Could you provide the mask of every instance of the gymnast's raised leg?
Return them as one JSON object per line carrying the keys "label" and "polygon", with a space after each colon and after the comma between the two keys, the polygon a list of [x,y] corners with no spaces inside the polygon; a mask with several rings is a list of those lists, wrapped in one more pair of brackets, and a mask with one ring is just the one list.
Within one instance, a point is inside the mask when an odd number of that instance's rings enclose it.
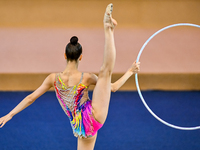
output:
{"label": "gymnast's raised leg", "polygon": [[[111,12],[112,14],[113,5],[109,4],[106,9],[105,15],[104,18],[104,25],[105,39],[104,58],[102,66],[100,70],[98,78],[97,83],[93,92],[92,102],[93,114],[95,118],[99,123],[103,124],[105,121],[107,117],[111,91],[111,77],[115,62],[116,54],[115,46],[114,41],[114,34],[113,36],[114,28],[117,23],[113,18],[112,20]],[[95,136],[85,139],[78,139],[78,150],[92,150],[94,147],[96,139],[97,133]]]}
{"label": "gymnast's raised leg", "polygon": [[104,18],[104,25],[105,39],[104,58],[103,63],[100,70],[97,83],[94,90],[93,95],[92,101],[93,113],[95,117],[99,122],[103,124],[105,121],[107,117],[108,109],[110,100],[111,88],[111,77],[115,62],[116,54],[116,52],[114,40],[114,28],[117,23],[116,22],[114,19],[113,20],[111,15],[112,9],[112,4],[108,5]]}

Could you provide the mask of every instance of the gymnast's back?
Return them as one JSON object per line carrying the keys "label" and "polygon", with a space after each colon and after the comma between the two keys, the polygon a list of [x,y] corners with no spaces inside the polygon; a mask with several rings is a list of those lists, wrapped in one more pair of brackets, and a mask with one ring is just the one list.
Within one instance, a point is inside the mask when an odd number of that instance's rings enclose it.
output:
{"label": "gymnast's back", "polygon": [[80,106],[84,103],[89,100],[88,91],[89,87],[91,84],[95,84],[96,80],[95,77],[96,79],[95,75],[88,73],[84,73],[77,71],[73,72],[67,72],[56,73],[55,76],[54,87],[57,94],[59,93],[60,97],[57,98],[62,99],[64,99],[63,100],[69,109],[72,111],[74,110],[74,104],[76,100],[76,95],[79,100],[79,101],[78,105]]}
{"label": "gymnast's back", "polygon": [[[56,95],[61,106],[64,111],[69,118],[72,128],[75,137],[82,137],[86,138],[89,137],[94,136],[97,132],[102,126],[103,124],[99,123],[95,118],[92,113],[92,108],[91,101],[88,96],[88,88],[91,83],[95,81],[95,76],[87,73],[83,73],[76,71],[76,73],[57,73],[55,76],[54,86],[56,94]],[[92,80],[92,75],[94,78],[94,80]]]}

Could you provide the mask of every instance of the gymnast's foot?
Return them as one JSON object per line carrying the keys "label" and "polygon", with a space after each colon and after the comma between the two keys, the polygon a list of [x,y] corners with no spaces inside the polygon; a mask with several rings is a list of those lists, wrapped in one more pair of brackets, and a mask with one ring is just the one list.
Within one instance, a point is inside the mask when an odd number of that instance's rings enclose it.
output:
{"label": "gymnast's foot", "polygon": [[104,26],[105,28],[109,28],[114,29],[114,28],[117,24],[116,20],[112,18],[113,4],[112,3],[108,5],[106,9],[106,11],[104,16],[104,20],[103,23],[104,21]]}

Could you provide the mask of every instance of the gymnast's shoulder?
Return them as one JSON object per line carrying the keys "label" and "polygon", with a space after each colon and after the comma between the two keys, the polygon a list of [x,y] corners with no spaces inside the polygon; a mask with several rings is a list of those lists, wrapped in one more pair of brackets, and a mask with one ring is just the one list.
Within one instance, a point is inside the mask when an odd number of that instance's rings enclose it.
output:
{"label": "gymnast's shoulder", "polygon": [[97,75],[96,75],[93,73],[84,73],[83,76],[83,81],[87,86],[92,85],[96,85],[97,79],[98,79]]}

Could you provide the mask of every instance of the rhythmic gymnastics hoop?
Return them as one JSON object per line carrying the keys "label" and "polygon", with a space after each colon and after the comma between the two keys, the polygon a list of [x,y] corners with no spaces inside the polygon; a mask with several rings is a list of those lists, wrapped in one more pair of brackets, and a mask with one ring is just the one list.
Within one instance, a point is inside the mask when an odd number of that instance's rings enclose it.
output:
{"label": "rhythmic gymnastics hoop", "polygon": [[[149,107],[145,101],[140,90],[139,84],[138,81],[138,76],[136,72],[135,76],[135,80],[138,93],[144,105],[147,109],[157,120],[166,125],[173,128],[181,130],[193,130],[200,129],[200,126],[192,127],[183,127],[174,125],[167,122],[158,117]],[[151,39],[159,33],[167,29],[178,26],[189,26],[196,27],[200,28],[200,26],[195,24],[187,23],[177,23],[179,24],[175,24],[167,26],[159,30],[152,35],[143,45],[138,54],[136,62],[139,62],[140,57],[144,49]]]}

